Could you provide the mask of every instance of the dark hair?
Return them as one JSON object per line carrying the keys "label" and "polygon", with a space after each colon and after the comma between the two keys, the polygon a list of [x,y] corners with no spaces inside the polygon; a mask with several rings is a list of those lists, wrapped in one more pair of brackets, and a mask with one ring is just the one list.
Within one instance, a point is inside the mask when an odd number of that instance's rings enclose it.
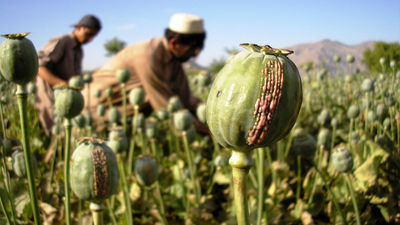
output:
{"label": "dark hair", "polygon": [[185,34],[174,32],[168,28],[166,29],[165,30],[165,37],[166,37],[168,41],[175,37],[176,39],[177,37],[177,42],[180,44],[193,46],[202,48],[204,44],[204,41],[206,37],[206,33],[190,34]]}
{"label": "dark hair", "polygon": [[91,28],[100,31],[101,29],[101,22],[96,16],[89,14],[81,18],[81,20],[75,25],[73,26],[82,25],[80,26]]}

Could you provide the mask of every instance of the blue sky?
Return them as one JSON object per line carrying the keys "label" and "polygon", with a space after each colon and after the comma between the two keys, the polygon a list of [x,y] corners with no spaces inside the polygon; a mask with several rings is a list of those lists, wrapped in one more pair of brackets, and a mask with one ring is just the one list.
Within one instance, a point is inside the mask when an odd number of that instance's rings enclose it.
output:
{"label": "blue sky", "polygon": [[71,24],[75,23],[84,15],[89,13],[97,15],[102,21],[103,28],[100,34],[90,43],[84,46],[85,55],[83,66],[85,70],[97,68],[109,60],[103,46],[106,41],[116,37],[130,44],[162,35],[172,14],[180,12],[192,13],[204,17],[207,36],[205,47],[196,60],[199,64],[207,66],[213,59],[219,59],[227,56],[225,48],[239,48],[239,44],[245,42],[260,44],[268,44],[273,47],[282,48],[301,43],[316,42],[325,39],[329,39],[351,45],[373,40],[377,41],[400,42],[400,0],[303,0],[258,1],[248,0],[244,1],[210,0],[197,1],[181,0],[140,0],[120,1],[50,0],[1,0],[0,17],[0,33],[31,32],[28,37],[34,44],[37,50],[41,49],[51,37],[72,31]]}

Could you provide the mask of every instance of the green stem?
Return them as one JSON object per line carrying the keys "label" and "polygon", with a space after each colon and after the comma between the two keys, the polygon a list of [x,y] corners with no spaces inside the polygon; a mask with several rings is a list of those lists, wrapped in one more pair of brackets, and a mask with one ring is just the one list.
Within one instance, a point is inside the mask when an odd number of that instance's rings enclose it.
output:
{"label": "green stem", "polygon": [[25,161],[25,165],[27,169],[27,176],[29,187],[29,191],[31,199],[31,202],[33,213],[35,224],[37,225],[41,224],[40,220],[38,202],[35,183],[34,178],[34,173],[31,156],[31,152],[30,147],[28,130],[29,126],[28,125],[26,105],[27,103],[27,94],[24,86],[18,85],[17,90],[18,104],[21,124],[22,136],[24,153]]}
{"label": "green stem", "polygon": [[322,179],[324,184],[328,190],[328,191],[331,195],[332,196],[332,200],[336,209],[339,213],[342,218],[343,222],[345,225],[347,224],[345,216],[339,205],[336,197],[334,193],[328,184],[326,179],[315,163],[312,164],[314,164],[314,168],[319,175],[320,175]]}
{"label": "green stem", "polygon": [[132,217],[131,203],[130,202],[127,182],[126,179],[125,168],[123,164],[123,159],[122,161],[121,157],[117,157],[119,158],[119,162],[118,163],[121,176],[120,177],[120,182],[123,193],[123,197],[126,208],[125,213],[127,224],[133,224]]}
{"label": "green stem", "polygon": [[258,204],[257,211],[257,225],[261,225],[262,224],[262,220],[264,207],[264,185],[265,179],[264,172],[265,162],[264,164],[265,156],[264,149],[260,148],[257,149],[259,163],[258,164],[257,170],[258,180],[258,193],[257,206]]}
{"label": "green stem", "polygon": [[331,142],[330,149],[331,151],[334,147],[334,145],[336,137],[336,127],[333,127],[332,132]]}
{"label": "green stem", "polygon": [[67,118],[66,117],[64,121],[65,135],[65,139],[64,160],[64,177],[65,197],[65,210],[66,214],[65,214],[67,225],[72,225],[70,216],[71,214],[70,193],[69,179],[70,155],[70,149],[71,131],[72,127],[71,123],[71,119]]}
{"label": "green stem", "polygon": [[156,185],[157,198],[159,201],[158,208],[159,206],[159,211],[161,219],[161,221],[162,225],[164,225],[168,224],[166,219],[165,216],[165,209],[164,202],[162,197],[161,190],[159,183],[159,181],[156,181],[155,185]]}
{"label": "green stem", "polygon": [[90,83],[87,83],[87,109],[86,107],[87,113],[90,113]]}
{"label": "green stem", "polygon": [[3,149],[2,160],[2,164],[4,176],[6,179],[5,178],[6,195],[9,200],[10,205],[11,209],[11,215],[15,224],[16,221],[16,215],[14,201],[14,197],[11,186],[10,180],[9,173],[7,172],[5,155],[4,148]]}
{"label": "green stem", "polygon": [[117,221],[113,210],[111,206],[110,199],[106,199],[106,205],[110,215],[110,217],[112,221],[113,225],[117,225]]}
{"label": "green stem", "polygon": [[201,192],[200,187],[197,181],[197,176],[195,166],[193,160],[192,152],[189,150],[189,146],[186,132],[184,131],[182,136],[184,145],[184,148],[186,155],[188,163],[189,171],[190,171],[190,175],[192,182],[193,188],[195,192],[196,198],[196,203],[199,204],[200,204]]}
{"label": "green stem", "polygon": [[356,215],[356,219],[357,225],[361,225],[360,215],[356,198],[353,185],[351,179],[350,180],[350,175],[346,173],[345,175],[347,183],[350,193],[351,196],[354,209]]}
{"label": "green stem", "polygon": [[79,199],[78,202],[78,214],[77,212],[78,218],[78,224],[81,225],[82,223],[82,206],[83,200]]}
{"label": "green stem", "polygon": [[265,149],[267,154],[266,155],[268,163],[271,169],[272,179],[273,183],[275,187],[273,190],[272,197],[274,200],[276,188],[278,187],[277,180],[277,175],[275,170],[274,169],[272,164],[273,164],[272,158],[271,156],[271,152],[269,147],[266,147]]}
{"label": "green stem", "polygon": [[103,225],[103,218],[104,204],[102,203],[97,203],[91,202],[90,205],[90,209],[92,213],[93,223],[95,225]]}
{"label": "green stem", "polygon": [[232,154],[229,160],[229,164],[231,165],[232,169],[232,174],[234,193],[234,199],[236,215],[238,225],[250,225],[249,219],[249,215],[247,195],[247,182],[249,170],[252,167],[253,163],[250,152],[244,152],[232,150]]}
{"label": "green stem", "polygon": [[121,85],[122,96],[123,110],[123,128],[125,133],[127,133],[127,102],[126,89],[126,85],[127,84],[123,83]]}
{"label": "green stem", "polygon": [[0,101],[0,124],[1,122],[2,135],[3,139],[6,138],[6,131],[4,123],[4,119],[2,105]]}
{"label": "green stem", "polygon": [[3,212],[3,213],[6,217],[8,224],[14,224],[16,223],[11,223],[11,220],[9,216],[5,207],[4,201],[2,195],[0,195],[0,206]]}
{"label": "green stem", "polygon": [[127,173],[129,176],[132,172],[133,166],[133,159],[135,147],[135,139],[137,123],[137,119],[139,108],[137,105],[134,105],[134,114],[132,124],[132,129],[131,136],[130,147],[128,155],[128,169]]}
{"label": "green stem", "polygon": [[296,197],[296,201],[298,204],[300,199],[301,185],[301,157],[299,154],[297,157],[297,184]]}
{"label": "green stem", "polygon": [[161,158],[159,156],[156,143],[156,139],[155,138],[151,138],[150,141],[151,152],[154,156],[157,163],[162,163],[160,162]]}

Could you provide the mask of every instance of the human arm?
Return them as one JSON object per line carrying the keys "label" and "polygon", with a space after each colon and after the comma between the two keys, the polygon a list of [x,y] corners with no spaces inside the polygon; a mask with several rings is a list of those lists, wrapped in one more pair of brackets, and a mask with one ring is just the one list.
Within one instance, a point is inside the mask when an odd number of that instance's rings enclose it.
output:
{"label": "human arm", "polygon": [[44,66],[39,66],[38,71],[38,76],[48,83],[52,86],[59,85],[63,85],[63,84],[67,85],[67,81],[64,80],[58,77],[54,74],[47,68]]}

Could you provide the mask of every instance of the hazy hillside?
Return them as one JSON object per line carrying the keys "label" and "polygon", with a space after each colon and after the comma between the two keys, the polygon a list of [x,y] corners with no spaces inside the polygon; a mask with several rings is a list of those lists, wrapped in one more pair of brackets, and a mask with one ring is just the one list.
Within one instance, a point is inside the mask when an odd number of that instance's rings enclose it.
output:
{"label": "hazy hillside", "polygon": [[353,65],[353,69],[358,68],[365,71],[365,64],[361,63],[362,57],[363,52],[368,48],[373,49],[374,45],[374,41],[365,42],[360,44],[354,45],[346,45],[336,41],[326,39],[321,41],[313,43],[300,44],[288,47],[286,48],[293,50],[294,54],[290,55],[289,58],[295,62],[298,67],[306,62],[313,61],[316,65],[320,67],[323,61],[325,62],[326,68],[331,71],[336,71],[336,64],[333,60],[333,56],[336,55],[341,56],[340,69],[346,73],[349,71],[349,66],[346,60],[346,55],[351,54],[355,57],[355,61]]}
{"label": "hazy hillside", "polygon": [[[357,67],[361,70],[365,70],[366,66],[361,62],[363,53],[367,48],[373,49],[375,43],[374,41],[370,41],[355,45],[348,45],[335,41],[326,39],[321,41],[313,43],[298,44],[293,46],[285,47],[285,48],[293,50],[294,54],[289,55],[289,58],[299,67],[300,73],[304,73],[301,69],[301,65],[310,61],[314,62],[317,66],[317,70],[322,67],[322,63],[325,63],[325,68],[332,72],[336,72],[337,68],[336,64],[333,60],[333,56],[337,55],[341,57],[340,67],[340,71],[345,74],[350,71],[350,67],[346,60],[346,57],[349,53],[355,57],[355,61],[353,64],[353,72]],[[193,70],[207,70],[207,68],[202,66],[198,64],[193,59],[184,64],[184,69],[188,71]]]}

